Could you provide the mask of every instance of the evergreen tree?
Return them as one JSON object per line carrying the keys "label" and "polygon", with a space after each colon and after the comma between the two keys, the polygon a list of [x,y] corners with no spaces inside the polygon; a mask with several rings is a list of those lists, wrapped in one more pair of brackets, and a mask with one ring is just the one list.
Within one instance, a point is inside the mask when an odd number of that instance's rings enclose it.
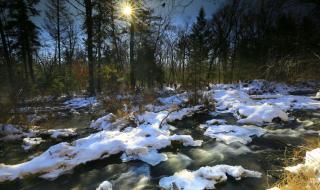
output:
{"label": "evergreen tree", "polygon": [[40,44],[38,38],[38,27],[31,21],[30,17],[38,15],[38,11],[34,6],[40,1],[36,0],[17,0],[15,1],[11,1],[9,5],[9,14],[8,27],[10,31],[11,38],[14,42],[13,46],[17,51],[20,56],[20,60],[22,60],[24,67],[25,76],[26,78],[30,77],[33,82],[35,82],[35,79],[33,65],[33,54],[36,49]]}
{"label": "evergreen tree", "polygon": [[205,18],[205,12],[203,8],[204,7],[201,7],[198,15],[196,23],[193,24],[191,33],[189,37],[190,39],[190,59],[189,72],[192,85],[192,86],[194,93],[194,103],[197,102],[197,91],[202,87],[205,85],[205,76],[204,74],[207,67],[207,62],[208,58],[209,48],[208,40],[209,32],[207,24],[207,20]]}

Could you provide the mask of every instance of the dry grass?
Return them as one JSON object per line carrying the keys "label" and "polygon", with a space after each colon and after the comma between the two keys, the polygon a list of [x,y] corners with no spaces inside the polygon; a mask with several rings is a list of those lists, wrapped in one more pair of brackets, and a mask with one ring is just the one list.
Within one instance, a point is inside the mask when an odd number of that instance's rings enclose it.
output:
{"label": "dry grass", "polygon": [[[317,178],[318,174],[313,170],[307,169],[302,169],[301,171],[296,174],[291,173],[285,170],[280,179],[276,184],[272,185],[279,188],[282,190],[320,190],[320,183],[318,179]],[[300,163],[304,163],[304,159],[306,151],[309,151],[320,147],[320,143],[319,138],[315,138],[317,139],[312,139],[307,141],[305,146],[302,147],[293,151],[293,156],[287,159],[285,165],[290,166],[295,165]]]}

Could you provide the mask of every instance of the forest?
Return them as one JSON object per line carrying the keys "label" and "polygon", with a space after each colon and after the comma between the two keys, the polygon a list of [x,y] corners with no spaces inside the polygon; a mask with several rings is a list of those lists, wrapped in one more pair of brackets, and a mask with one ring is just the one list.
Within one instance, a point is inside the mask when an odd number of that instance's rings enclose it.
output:
{"label": "forest", "polygon": [[0,189],[86,189],[109,190],[144,189],[201,190],[205,189],[238,190],[266,189],[273,190],[320,190],[320,0],[314,0],[0,0]]}

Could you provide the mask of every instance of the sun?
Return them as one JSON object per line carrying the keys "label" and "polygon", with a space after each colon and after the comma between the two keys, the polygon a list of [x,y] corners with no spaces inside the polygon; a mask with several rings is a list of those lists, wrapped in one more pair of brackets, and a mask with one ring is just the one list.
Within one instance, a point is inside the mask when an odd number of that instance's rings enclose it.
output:
{"label": "sun", "polygon": [[120,4],[120,10],[121,14],[127,17],[131,17],[133,13],[133,9],[132,5],[128,2],[124,2]]}
{"label": "sun", "polygon": [[132,7],[130,5],[126,5],[125,8],[124,6],[122,11],[124,15],[129,16],[132,14]]}

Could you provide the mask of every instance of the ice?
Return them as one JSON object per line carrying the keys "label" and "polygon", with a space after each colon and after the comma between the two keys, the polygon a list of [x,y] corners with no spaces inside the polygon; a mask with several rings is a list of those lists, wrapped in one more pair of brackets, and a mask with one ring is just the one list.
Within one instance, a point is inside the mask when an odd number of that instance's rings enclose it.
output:
{"label": "ice", "polygon": [[32,138],[28,137],[23,139],[23,144],[22,146],[24,150],[29,150],[35,146],[40,144],[45,141],[42,138],[38,137]]}
{"label": "ice", "polygon": [[207,130],[205,131],[204,135],[208,136],[212,138],[216,138],[217,140],[222,141],[227,144],[230,144],[234,142],[239,142],[243,144],[247,144],[251,142],[252,140],[252,136],[256,136],[259,137],[265,133],[266,132],[262,129],[258,127],[252,126],[246,126],[226,125],[211,125],[213,126],[208,126]]}
{"label": "ice", "polygon": [[108,181],[103,181],[98,187],[98,188],[95,189],[97,190],[112,190],[112,184]]}
{"label": "ice", "polygon": [[78,108],[82,108],[87,107],[91,105],[95,105],[97,104],[97,100],[96,97],[89,97],[87,98],[74,98],[70,100],[64,102],[64,104],[68,107],[78,109]]}
{"label": "ice", "polygon": [[0,167],[0,181],[13,180],[17,178],[22,178],[28,175],[35,174],[42,174],[42,177],[48,179],[53,179],[66,172],[71,170],[78,165],[94,160],[100,159],[113,154],[117,154],[123,152],[130,160],[137,159],[144,161],[152,165],[154,165],[166,159],[164,155],[160,153],[157,153],[157,150],[170,146],[172,140],[180,140],[184,143],[195,145],[199,145],[199,141],[191,142],[190,138],[183,136],[182,137],[176,136],[172,137],[167,131],[163,131],[148,125],[143,125],[136,128],[128,128],[123,131],[101,131],[84,138],[76,140],[70,144],[65,142],[52,146],[45,152],[29,161],[15,165],[6,165],[2,164]]}
{"label": "ice", "polygon": [[259,178],[262,174],[258,172],[244,169],[243,167],[239,166],[219,165],[210,167],[206,166],[194,171],[183,170],[174,174],[173,176],[161,178],[159,182],[160,187],[166,189],[177,189],[190,190],[194,190],[215,189],[215,184],[223,182],[227,180],[227,175],[233,177],[237,180],[239,180],[243,177],[255,177]]}
{"label": "ice", "polygon": [[317,148],[310,151],[307,151],[306,154],[305,159],[305,163],[303,164],[299,164],[295,166],[286,167],[285,169],[290,172],[295,173],[297,173],[301,171],[302,170],[311,170],[315,172],[318,175],[317,178],[320,182],[320,174],[319,176],[320,168],[320,148]]}

